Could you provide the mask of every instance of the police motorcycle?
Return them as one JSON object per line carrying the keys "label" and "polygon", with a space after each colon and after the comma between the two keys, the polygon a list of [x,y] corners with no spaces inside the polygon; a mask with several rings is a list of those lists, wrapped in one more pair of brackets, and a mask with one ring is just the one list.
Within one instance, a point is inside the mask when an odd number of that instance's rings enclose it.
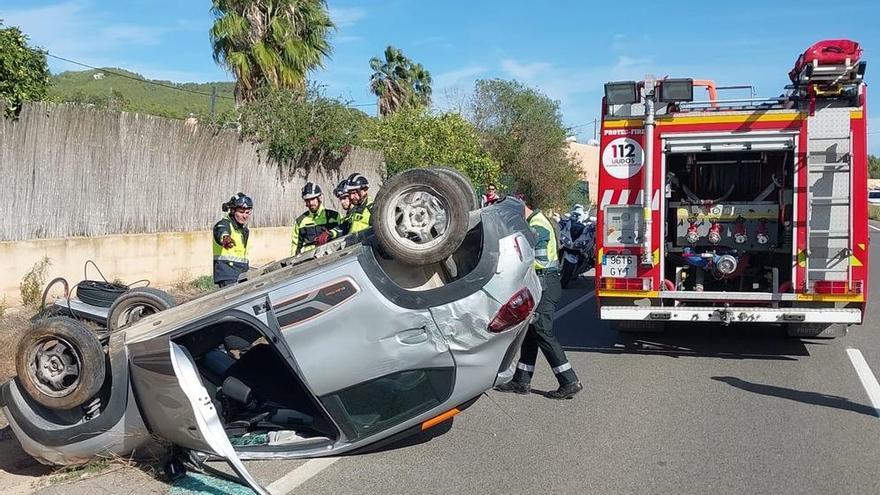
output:
{"label": "police motorcycle", "polygon": [[568,215],[564,215],[559,222],[560,237],[559,256],[561,264],[561,285],[565,289],[570,282],[595,266],[595,216],[589,216],[582,205],[576,204]]}

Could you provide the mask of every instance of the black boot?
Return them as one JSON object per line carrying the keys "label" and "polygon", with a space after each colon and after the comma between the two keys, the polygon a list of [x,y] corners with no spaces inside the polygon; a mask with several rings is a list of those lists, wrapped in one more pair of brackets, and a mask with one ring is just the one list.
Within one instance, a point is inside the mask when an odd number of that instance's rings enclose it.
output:
{"label": "black boot", "polygon": [[548,398],[560,400],[565,399],[570,399],[584,388],[580,381],[576,381],[565,385],[561,385],[557,390],[548,392],[546,395]]}
{"label": "black boot", "polygon": [[515,381],[511,381],[501,385],[499,385],[494,388],[496,391],[508,393],[515,393],[523,395],[528,395],[531,389],[529,384]]}

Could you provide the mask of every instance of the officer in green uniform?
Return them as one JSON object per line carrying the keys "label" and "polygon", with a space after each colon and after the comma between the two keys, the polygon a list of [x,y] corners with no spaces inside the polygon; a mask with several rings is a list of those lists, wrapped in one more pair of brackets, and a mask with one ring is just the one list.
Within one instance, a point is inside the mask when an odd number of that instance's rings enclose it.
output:
{"label": "officer in green uniform", "polygon": [[222,288],[236,283],[240,274],[249,269],[248,251],[249,231],[247,226],[253,207],[253,199],[240,192],[222,205],[222,210],[228,214],[219,220],[213,228],[213,282]]}
{"label": "officer in green uniform", "polygon": [[346,189],[351,205],[351,209],[346,218],[342,221],[338,227],[319,236],[315,243],[320,245],[338,237],[363,231],[371,228],[372,224],[371,212],[373,203],[372,199],[369,195],[369,182],[367,178],[361,174],[357,173],[353,173],[346,181]]}
{"label": "officer in green uniform", "polygon": [[543,290],[541,299],[536,308],[535,316],[528,329],[520,350],[520,356],[512,382],[497,386],[496,390],[521,394],[530,394],[530,383],[535,367],[539,347],[551,367],[560,385],[558,389],[547,393],[547,397],[555,399],[569,399],[582,390],[583,386],[578,379],[560,344],[553,333],[554,313],[562,292],[558,258],[558,242],[555,229],[550,220],[539,210],[532,210],[529,200],[520,194],[525,204],[525,214],[528,222],[537,239],[535,250],[535,261],[534,266]]}
{"label": "officer in green uniform", "polygon": [[309,181],[302,189],[302,195],[307,211],[300,215],[296,220],[292,230],[291,243],[291,256],[295,256],[315,249],[317,239],[319,235],[336,227],[339,222],[339,215],[336,211],[325,208],[322,203],[322,191],[320,187]]}

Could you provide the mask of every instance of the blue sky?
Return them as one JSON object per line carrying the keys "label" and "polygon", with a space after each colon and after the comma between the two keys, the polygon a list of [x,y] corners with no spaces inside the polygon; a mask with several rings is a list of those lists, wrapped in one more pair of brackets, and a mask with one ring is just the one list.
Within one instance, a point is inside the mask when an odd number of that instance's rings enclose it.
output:
{"label": "blue sky", "polygon": [[[339,28],[334,35],[332,58],[311,78],[325,85],[327,95],[344,97],[372,112],[368,61],[391,43],[428,68],[434,77],[435,105],[442,109],[457,108],[472,90],[475,79],[496,77],[518,79],[560,101],[566,125],[574,126],[581,141],[592,137],[592,120],[597,117],[603,83],[608,80],[639,79],[647,74],[714,79],[720,85],[753,84],[759,96],[780,95],[795,57],[817,39],[850,38],[862,43],[868,62],[867,81],[880,80],[880,1],[853,0],[834,10],[827,1],[793,1],[681,2],[501,1],[446,1],[382,0],[359,2],[330,0],[331,14]],[[150,77],[179,82],[229,80],[230,76],[213,62],[207,33],[212,21],[209,0],[132,0],[124,1],[76,0],[3,0],[0,15],[8,25],[18,25],[30,36],[33,43],[58,55],[91,65],[124,67]],[[880,155],[880,94],[871,94],[870,107],[870,151]],[[51,60],[52,72],[81,68]]]}

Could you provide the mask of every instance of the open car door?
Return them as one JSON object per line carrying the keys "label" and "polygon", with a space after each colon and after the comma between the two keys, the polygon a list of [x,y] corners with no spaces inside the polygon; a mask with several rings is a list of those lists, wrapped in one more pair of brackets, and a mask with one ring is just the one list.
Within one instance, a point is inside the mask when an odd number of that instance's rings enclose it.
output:
{"label": "open car door", "polygon": [[131,348],[139,348],[134,353],[131,367],[133,383],[140,398],[140,404],[145,405],[147,423],[152,431],[163,438],[182,447],[223,458],[245,483],[259,495],[269,495],[249,473],[237,455],[227,436],[222,423],[206,389],[202,383],[192,358],[184,348],[168,339],[153,339],[132,344]]}

